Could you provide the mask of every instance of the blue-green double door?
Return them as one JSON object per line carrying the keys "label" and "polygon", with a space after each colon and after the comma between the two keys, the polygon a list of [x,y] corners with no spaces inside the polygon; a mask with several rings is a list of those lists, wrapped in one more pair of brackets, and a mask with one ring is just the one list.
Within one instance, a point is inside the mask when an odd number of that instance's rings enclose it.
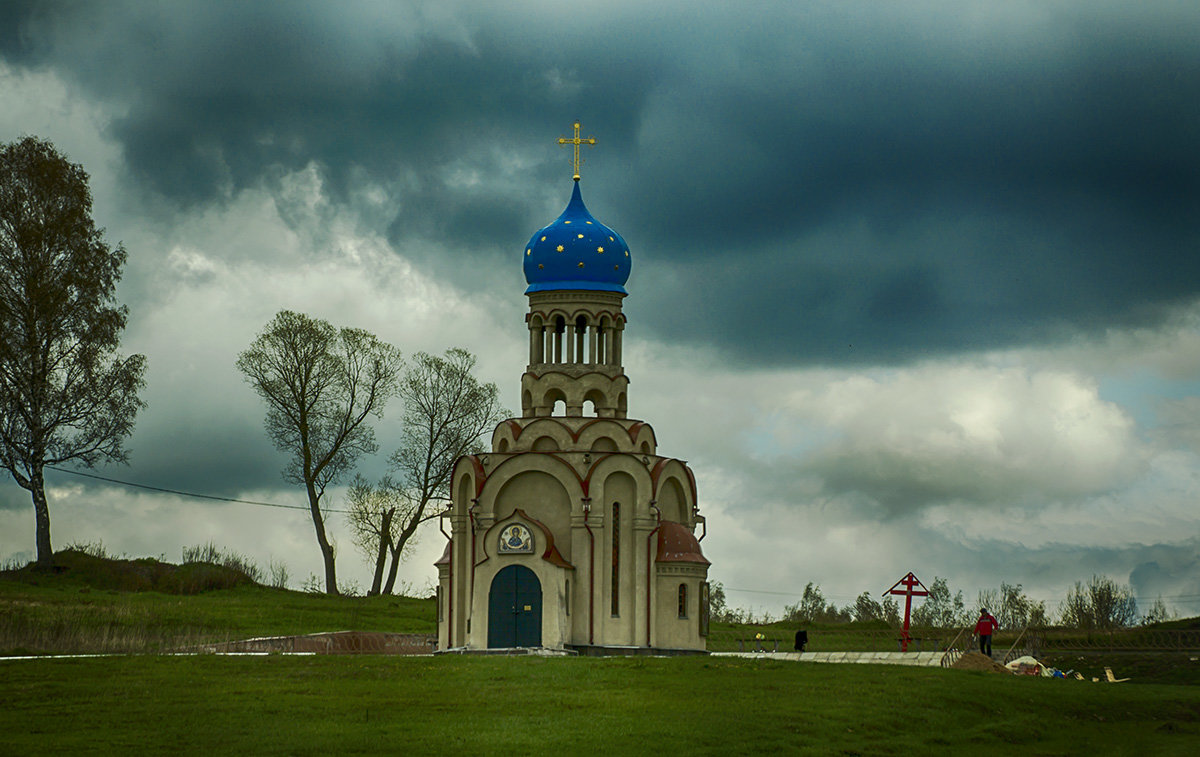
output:
{"label": "blue-green double door", "polygon": [[541,646],[542,607],[542,595],[540,583],[533,571],[520,565],[510,565],[499,571],[492,581],[489,598],[488,648],[533,647]]}

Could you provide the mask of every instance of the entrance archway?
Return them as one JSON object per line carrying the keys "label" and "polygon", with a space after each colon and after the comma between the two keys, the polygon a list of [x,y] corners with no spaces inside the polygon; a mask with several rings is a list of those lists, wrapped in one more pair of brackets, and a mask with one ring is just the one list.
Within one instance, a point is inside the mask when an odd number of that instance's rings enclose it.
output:
{"label": "entrance archway", "polygon": [[536,647],[541,645],[542,610],[542,594],[540,582],[532,570],[520,565],[510,565],[499,571],[492,581],[489,597],[488,624],[488,648]]}

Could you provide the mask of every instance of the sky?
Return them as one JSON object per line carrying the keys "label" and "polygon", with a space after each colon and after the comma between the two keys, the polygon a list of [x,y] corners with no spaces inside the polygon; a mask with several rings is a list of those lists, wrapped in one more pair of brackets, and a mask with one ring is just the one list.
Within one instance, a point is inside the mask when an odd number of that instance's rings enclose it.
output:
{"label": "sky", "polygon": [[[577,118],[598,144],[583,150],[582,193],[592,215],[621,232],[632,250],[624,357],[631,415],[654,424],[662,453],[690,461],[708,528],[703,547],[732,605],[777,615],[812,582],[840,606],[866,591],[878,596],[911,570],[928,585],[938,575],[972,603],[979,590],[1017,583],[1054,611],[1074,583],[1101,574],[1131,585],[1144,611],[1159,597],[1180,615],[1200,616],[1200,3],[1087,0],[754,2],[705,6],[681,2],[114,2],[95,4],[17,1],[0,4],[0,143],[31,134],[48,139],[90,173],[96,223],[129,253],[118,297],[130,310],[122,350],[147,355],[149,367],[129,463],[93,473],[158,488],[302,506],[263,430],[264,407],[235,368],[236,355],[283,308],[371,331],[408,354],[464,347],[478,356],[480,378],[497,383],[506,407],[516,408],[527,355],[521,252],[530,234],[559,215],[571,193],[571,153],[555,144]],[[286,563],[296,586],[322,568],[306,512],[190,498],[54,472],[48,479],[54,547],[100,540],[110,552],[179,561],[182,548],[211,542],[259,561]],[[34,514],[26,491],[0,481],[0,561],[32,558]],[[445,539],[427,528],[400,573],[407,589],[429,592]],[[331,522],[342,582],[369,586],[368,570],[336,513]],[[359,468],[375,478],[399,440],[399,405],[375,425],[381,452]]]}

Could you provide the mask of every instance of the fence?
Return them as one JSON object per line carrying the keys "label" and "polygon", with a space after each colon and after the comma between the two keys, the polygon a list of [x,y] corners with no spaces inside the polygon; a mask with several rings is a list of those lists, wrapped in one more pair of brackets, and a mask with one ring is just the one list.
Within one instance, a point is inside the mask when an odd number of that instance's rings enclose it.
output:
{"label": "fence", "polygon": [[[1161,630],[1136,628],[1110,631],[1083,631],[1072,629],[1029,629],[1025,631],[1000,631],[993,638],[993,652],[1001,653],[1018,643],[1018,651],[1036,656],[1044,651],[1177,651],[1200,650],[1200,630]],[[899,630],[816,629],[808,628],[807,652],[864,651],[900,651],[901,634]],[[711,652],[763,651],[768,652],[794,652],[794,632],[771,627],[728,629],[714,628],[709,632],[707,648]],[[971,629],[945,629],[912,629],[908,651],[947,651],[955,648],[959,654],[974,647]],[[755,638],[761,632],[763,639]]]}
{"label": "fence", "polygon": [[247,653],[280,652],[326,654],[432,654],[436,644],[436,636],[421,634],[411,634],[343,631],[295,636],[268,637],[200,645],[192,651],[215,653],[227,653],[236,652]]}

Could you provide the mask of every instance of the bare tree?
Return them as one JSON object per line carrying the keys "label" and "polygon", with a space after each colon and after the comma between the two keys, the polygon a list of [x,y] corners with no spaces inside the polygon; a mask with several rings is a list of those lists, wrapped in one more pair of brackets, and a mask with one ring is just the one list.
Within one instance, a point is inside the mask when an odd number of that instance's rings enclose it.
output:
{"label": "bare tree", "polygon": [[438,511],[432,504],[448,502],[450,498],[450,479],[455,463],[462,455],[483,451],[482,436],[509,414],[499,404],[497,387],[492,383],[483,384],[474,376],[475,358],[468,350],[453,348],[440,357],[421,352],[414,356],[398,390],[404,402],[404,422],[400,447],[388,458],[395,478],[385,480],[376,490],[391,489],[389,505],[376,511],[369,527],[364,523],[357,527],[359,539],[375,534],[375,549],[366,551],[378,557],[385,541],[392,560],[381,592],[390,594],[394,588],[398,567],[420,524],[436,516]]}
{"label": "bare tree", "polygon": [[123,441],[132,431],[136,412],[145,405],[136,395],[144,385],[145,357],[116,355],[128,310],[115,304],[115,288],[127,256],[122,246],[110,247],[91,219],[92,201],[85,169],[68,161],[48,141],[29,137],[0,147],[0,464],[33,498],[38,566],[53,564],[48,503],[43,480],[44,467],[73,462],[90,467],[101,461],[127,462]]}
{"label": "bare tree", "polygon": [[304,485],[319,546],[324,560],[326,593],[338,594],[335,571],[335,550],[327,536],[321,500],[327,486],[351,469],[359,456],[377,451],[373,428],[367,422],[370,417],[381,417],[383,408],[396,391],[401,362],[399,351],[366,331],[348,328],[337,330],[327,322],[289,311],[280,311],[237,361],[237,366],[267,404],[266,431],[273,444],[291,457],[283,472],[285,480]]}

